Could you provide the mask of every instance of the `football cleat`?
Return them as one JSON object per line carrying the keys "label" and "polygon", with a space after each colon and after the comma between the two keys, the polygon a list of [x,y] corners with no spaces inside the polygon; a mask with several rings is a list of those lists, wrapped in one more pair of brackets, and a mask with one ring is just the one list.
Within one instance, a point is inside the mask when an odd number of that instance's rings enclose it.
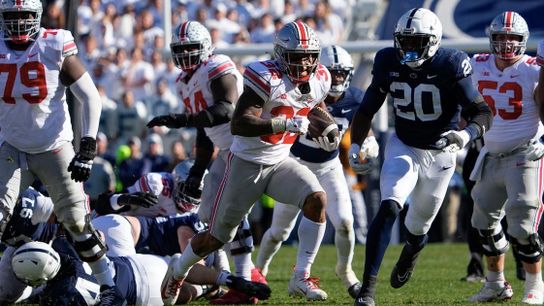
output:
{"label": "football cleat", "polygon": [[415,252],[411,249],[413,248],[410,244],[406,244],[403,249],[400,256],[398,261],[392,271],[390,279],[390,283],[393,288],[400,288],[409,281],[413,273],[419,254],[421,250]]}
{"label": "football cleat", "polygon": [[268,284],[266,278],[263,274],[260,269],[255,267],[251,271],[251,280],[254,282],[265,284]]}
{"label": "football cleat", "polygon": [[351,267],[346,267],[346,265],[342,265],[337,263],[335,270],[336,275],[344,284],[348,288],[359,282],[358,278],[357,277]]}
{"label": "football cleat", "polygon": [[269,298],[271,293],[271,289],[265,284],[257,282],[248,281],[241,277],[233,276],[235,275],[230,275],[227,279],[227,286],[231,289],[247,294],[248,296],[255,297],[262,300],[265,300]]}
{"label": "football cleat", "polygon": [[185,279],[178,279],[174,278],[174,268],[182,254],[177,254],[173,255],[169,263],[167,271],[165,276],[161,284],[161,295],[164,305],[174,305],[176,302],[180,292],[182,286]]}
{"label": "football cleat", "polygon": [[479,274],[473,273],[474,274],[470,274],[460,279],[463,281],[471,283],[477,283],[481,282],[481,283],[485,282],[485,277]]}
{"label": "football cleat", "polygon": [[362,284],[360,289],[356,296],[354,305],[357,306],[374,306],[375,304],[374,297],[375,295],[377,279],[376,276],[369,276],[367,280]]}
{"label": "football cleat", "polygon": [[289,296],[293,296],[304,297],[308,300],[325,300],[328,298],[328,294],[319,287],[319,278],[312,278],[307,275],[303,278],[298,278],[294,272],[289,282],[288,290]]}
{"label": "football cleat", "polygon": [[[539,284],[531,286],[530,288],[526,288],[524,293],[524,297],[522,298],[521,302],[525,304],[536,305],[540,305],[544,304],[544,283],[540,282]],[[527,282],[525,285],[528,286]]]}
{"label": "football cleat", "polygon": [[359,281],[348,288],[348,293],[352,298],[357,299],[357,296],[360,290],[361,290],[362,285]]}
{"label": "football cleat", "polygon": [[258,304],[258,300],[256,297],[252,297],[242,292],[238,291],[234,289],[230,289],[227,293],[216,299],[211,300],[209,304],[218,305],[253,305]]}
{"label": "football cleat", "polygon": [[363,296],[365,297],[360,297],[355,300],[354,306],[375,306],[375,302],[373,297],[367,296]]}
{"label": "football cleat", "polygon": [[486,281],[482,289],[476,294],[470,297],[468,301],[475,302],[493,302],[506,301],[511,299],[513,295],[513,291],[511,286],[508,282],[504,281],[494,282],[488,282]]}

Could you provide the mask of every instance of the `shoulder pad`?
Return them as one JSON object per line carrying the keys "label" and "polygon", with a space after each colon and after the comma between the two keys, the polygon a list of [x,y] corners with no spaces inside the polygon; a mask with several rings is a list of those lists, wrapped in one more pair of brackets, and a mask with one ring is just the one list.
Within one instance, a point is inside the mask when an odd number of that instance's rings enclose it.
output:
{"label": "shoulder pad", "polygon": [[208,79],[211,81],[220,77],[224,75],[229,74],[236,70],[236,66],[229,56],[219,54],[218,55],[214,55],[207,61],[206,66],[208,75]]}
{"label": "shoulder pad", "polygon": [[281,73],[278,67],[274,61],[263,61],[261,62],[255,62],[248,65],[245,70],[244,75],[244,85],[245,85],[251,88],[260,96],[265,100],[269,99],[271,92],[271,81],[281,79]]}

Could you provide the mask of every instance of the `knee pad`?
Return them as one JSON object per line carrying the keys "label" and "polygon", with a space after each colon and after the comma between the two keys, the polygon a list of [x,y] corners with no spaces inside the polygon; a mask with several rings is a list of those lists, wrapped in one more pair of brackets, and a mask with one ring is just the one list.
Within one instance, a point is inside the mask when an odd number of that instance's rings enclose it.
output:
{"label": "knee pad", "polygon": [[92,262],[96,261],[105,255],[108,249],[104,242],[100,238],[99,233],[95,230],[90,221],[90,215],[85,216],[85,225],[83,231],[84,234],[90,234],[90,237],[82,241],[77,241],[74,236],[74,246],[81,260],[87,262]]}
{"label": "knee pad", "polygon": [[509,248],[509,244],[501,228],[497,229],[483,230],[478,230],[480,238],[481,243],[483,248],[483,253],[487,256],[498,256],[503,254],[507,252]]}
{"label": "knee pad", "polygon": [[540,259],[544,250],[543,251],[543,246],[542,241],[538,233],[534,233],[528,237],[528,243],[523,244],[518,240],[510,236],[515,252],[516,251],[519,257],[522,262],[530,263],[530,264],[538,262]]}
{"label": "knee pad", "polygon": [[397,217],[401,210],[400,206],[396,201],[392,200],[383,200],[381,204],[378,213],[382,213],[384,217]]}
{"label": "knee pad", "polygon": [[249,224],[247,217],[244,217],[238,228],[235,236],[230,246],[231,246],[230,251],[231,255],[239,255],[247,253],[251,253],[254,250],[253,239]]}

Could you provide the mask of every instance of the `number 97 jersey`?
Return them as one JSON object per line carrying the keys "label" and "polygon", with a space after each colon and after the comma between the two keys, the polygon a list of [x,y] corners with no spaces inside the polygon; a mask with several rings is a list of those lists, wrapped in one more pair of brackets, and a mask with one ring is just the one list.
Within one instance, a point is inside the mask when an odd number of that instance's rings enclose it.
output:
{"label": "number 97 jersey", "polygon": [[41,28],[35,41],[24,51],[14,51],[8,48],[5,41],[0,41],[0,92],[2,96],[0,103],[0,144],[5,140],[19,150],[29,153],[39,153],[56,149],[66,142],[71,142],[73,138],[72,129],[65,96],[65,88],[60,82],[59,75],[64,59],[68,56],[77,54],[77,48],[72,35],[69,31],[58,29],[52,30]]}
{"label": "number 97 jersey", "polygon": [[[394,109],[396,134],[404,144],[421,149],[435,149],[435,144],[440,138],[440,134],[451,129],[456,129],[460,116],[460,108],[472,103],[458,84],[458,81],[471,75],[472,71],[469,58],[464,52],[452,49],[439,48],[435,55],[416,70],[400,63],[398,53],[395,48],[386,48],[381,50],[376,54],[373,70],[373,78],[371,87],[383,93],[389,93],[392,99]],[[361,105],[366,113],[374,114],[384,102],[367,100]]]}

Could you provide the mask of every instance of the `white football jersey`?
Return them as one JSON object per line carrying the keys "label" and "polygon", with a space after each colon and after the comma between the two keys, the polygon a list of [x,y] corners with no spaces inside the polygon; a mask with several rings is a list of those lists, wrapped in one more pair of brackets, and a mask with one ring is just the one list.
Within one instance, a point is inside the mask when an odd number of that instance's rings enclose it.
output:
{"label": "white football jersey", "polygon": [[[310,93],[302,94],[297,86],[293,84],[287,76],[282,74],[276,60],[251,63],[244,72],[244,84],[252,89],[265,101],[260,118],[267,119],[278,117],[291,118],[295,116],[307,116],[311,108],[321,103],[326,97],[331,85],[331,77],[327,68],[320,64],[310,80]],[[290,149],[297,137],[297,133],[281,132],[276,134],[254,137],[235,136],[230,150],[237,156],[242,159],[260,164],[269,165],[276,164],[289,156]]]}
{"label": "white football jersey", "polygon": [[[201,64],[188,81],[186,79],[187,74],[183,71],[176,81],[177,91],[183,102],[188,113],[197,113],[214,104],[213,94],[210,87],[213,80],[228,74],[233,74],[237,80],[237,90],[239,97],[243,90],[243,79],[234,62],[226,55],[217,54],[212,56],[206,61]],[[232,136],[229,122],[223,124],[211,127],[205,129],[206,134],[219,149],[224,150],[228,150],[232,142]]]}
{"label": "white football jersey", "polygon": [[538,82],[540,68],[536,63],[536,58],[525,55],[513,65],[501,71],[496,67],[494,54],[477,54],[471,60],[473,70],[472,81],[493,111],[493,123],[490,129],[484,136],[485,145],[491,153],[509,152],[521,145],[526,144],[529,140],[542,133],[543,128],[539,118],[538,108],[533,96],[535,88]]}
{"label": "white football jersey", "polygon": [[138,192],[144,192],[153,194],[158,197],[158,204],[148,208],[138,207],[134,207],[125,214],[129,215],[154,217],[163,216],[170,216],[178,214],[172,198],[172,193],[174,189],[174,180],[172,174],[167,172],[162,172],[158,173],[152,172],[143,176],[135,183],[126,189],[131,193]]}
{"label": "white football jersey", "polygon": [[60,83],[59,75],[64,59],[68,56],[77,54],[78,50],[71,32],[60,29],[47,29],[41,28],[36,40],[25,51],[15,51],[8,48],[5,41],[0,40],[0,90],[3,95],[0,104],[0,144],[6,141],[21,151],[29,153],[39,153],[56,149],[65,143],[72,141],[73,135],[71,123],[65,96],[65,86]]}

